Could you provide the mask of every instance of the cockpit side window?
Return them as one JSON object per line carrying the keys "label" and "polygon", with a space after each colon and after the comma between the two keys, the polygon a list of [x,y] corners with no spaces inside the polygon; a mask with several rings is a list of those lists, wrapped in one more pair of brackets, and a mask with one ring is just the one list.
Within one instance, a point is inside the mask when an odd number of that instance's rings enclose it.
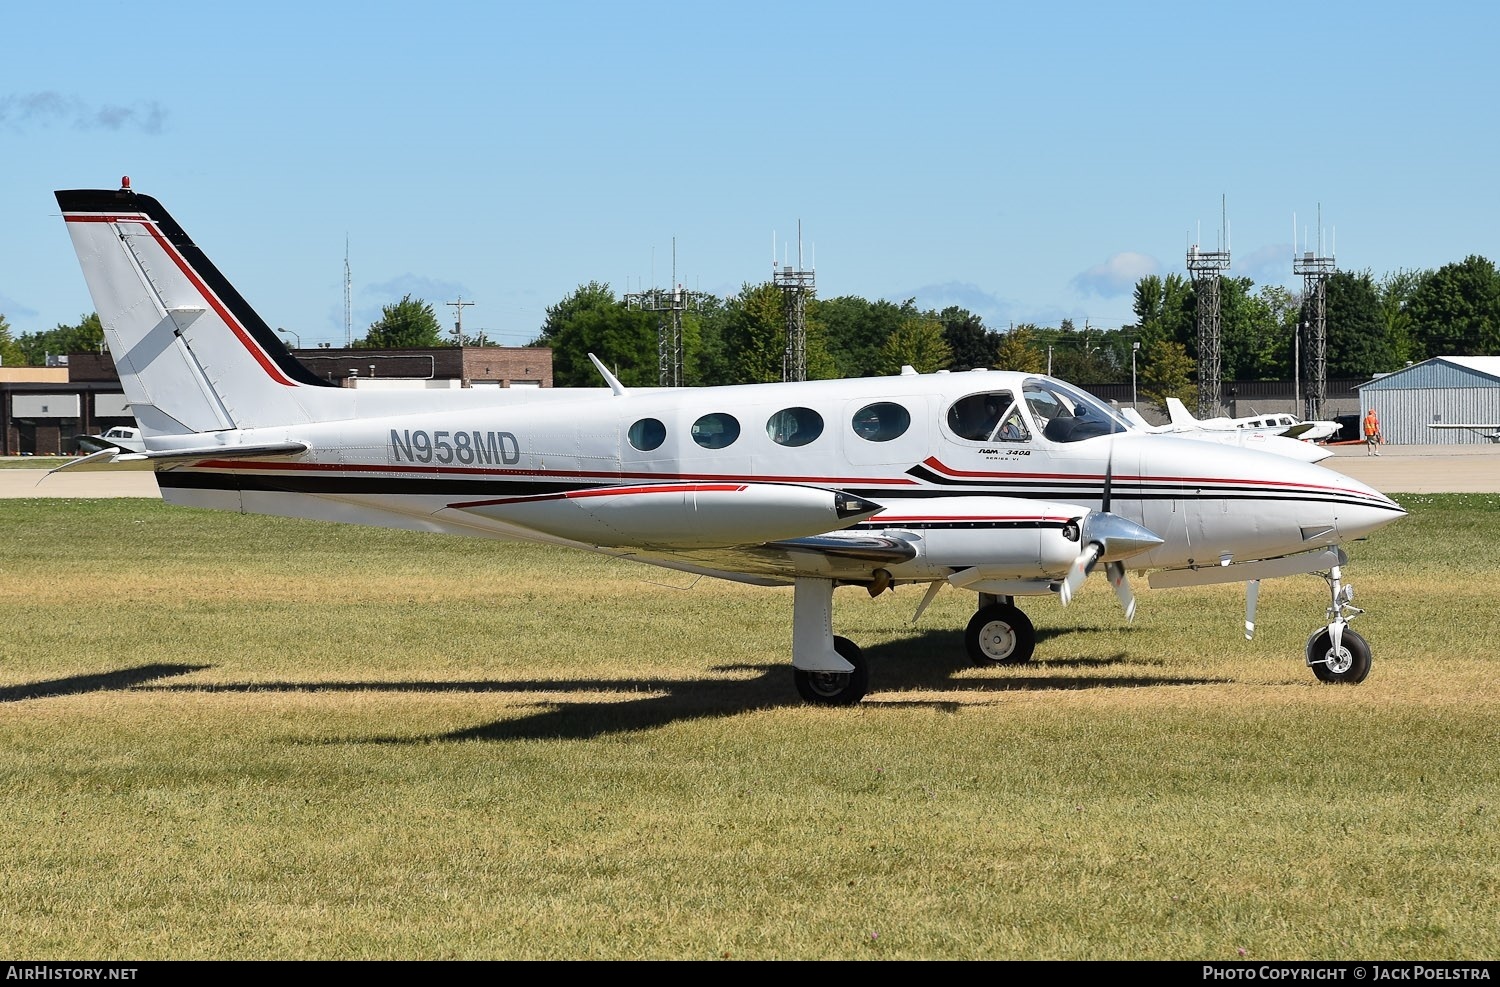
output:
{"label": "cockpit side window", "polygon": [[960,399],[950,406],[947,416],[948,428],[958,437],[977,442],[1012,441],[1024,441],[1029,438],[1030,432],[1020,408],[1009,391],[994,391],[970,395]]}

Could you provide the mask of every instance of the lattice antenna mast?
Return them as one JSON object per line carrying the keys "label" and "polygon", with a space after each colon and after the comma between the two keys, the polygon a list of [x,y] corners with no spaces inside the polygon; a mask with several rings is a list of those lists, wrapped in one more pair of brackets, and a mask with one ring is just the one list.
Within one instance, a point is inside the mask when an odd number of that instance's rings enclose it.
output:
{"label": "lattice antenna mast", "polygon": [[351,276],[349,260],[349,242],[346,234],[346,254],[344,266],[344,325],[346,338],[345,349],[352,347],[351,300]]}
{"label": "lattice antenna mast", "polygon": [[1197,242],[1189,245],[1186,264],[1195,289],[1198,345],[1199,417],[1209,418],[1223,415],[1221,362],[1221,273],[1230,267],[1227,212],[1224,217],[1222,250],[1204,251]]}
{"label": "lattice antenna mast", "polygon": [[688,308],[699,309],[702,292],[686,290],[676,281],[676,245],[674,236],[673,243],[672,278],[673,286],[669,291],[654,287],[637,293],[629,293],[624,297],[629,308],[656,312],[658,316],[658,344],[659,384],[664,387],[683,387],[682,315]]}
{"label": "lattice antenna mast", "polygon": [[[1303,320],[1300,327],[1308,337],[1306,343],[1310,358],[1307,376],[1306,406],[1297,412],[1301,418],[1315,420],[1325,420],[1327,373],[1326,355],[1327,343],[1327,283],[1337,269],[1331,243],[1328,255],[1323,254],[1321,219],[1321,207],[1319,205],[1317,251],[1305,249],[1307,235],[1303,236],[1304,249],[1299,255],[1295,250],[1297,230],[1294,213],[1294,246],[1293,271],[1303,277]],[[1300,365],[1301,333],[1294,333],[1294,363]]]}
{"label": "lattice antenna mast", "polygon": [[455,309],[455,324],[452,333],[457,341],[457,345],[461,347],[465,345],[465,338],[462,325],[462,308],[474,306],[475,302],[465,302],[460,295],[457,301],[445,303]]}
{"label": "lattice antenna mast", "polygon": [[782,293],[787,342],[784,355],[783,381],[805,381],[807,376],[806,333],[806,303],[815,293],[815,275],[813,269],[803,269],[801,223],[799,219],[798,228],[798,255],[796,269],[785,263],[778,269],[776,265],[774,233],[773,238],[773,283]]}

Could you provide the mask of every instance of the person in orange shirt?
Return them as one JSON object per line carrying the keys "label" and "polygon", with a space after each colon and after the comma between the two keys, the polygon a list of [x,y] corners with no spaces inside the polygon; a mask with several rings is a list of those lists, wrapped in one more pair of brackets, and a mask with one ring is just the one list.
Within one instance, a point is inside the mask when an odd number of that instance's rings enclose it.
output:
{"label": "person in orange shirt", "polygon": [[1381,440],[1379,421],[1375,409],[1371,407],[1363,421],[1363,427],[1367,448],[1367,456],[1380,456],[1377,447]]}

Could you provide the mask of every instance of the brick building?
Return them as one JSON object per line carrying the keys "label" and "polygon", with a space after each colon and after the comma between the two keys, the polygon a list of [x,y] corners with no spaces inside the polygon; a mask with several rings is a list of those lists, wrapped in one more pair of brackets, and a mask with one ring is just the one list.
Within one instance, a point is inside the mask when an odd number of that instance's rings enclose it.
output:
{"label": "brick building", "polygon": [[[98,434],[116,425],[134,425],[111,355],[107,352],[69,354],[66,367],[0,367],[0,455],[71,455],[77,452],[77,437]],[[390,350],[350,349],[295,349],[292,354],[314,373],[347,386],[386,386],[553,387],[552,351],[545,347],[437,347],[428,349]]]}

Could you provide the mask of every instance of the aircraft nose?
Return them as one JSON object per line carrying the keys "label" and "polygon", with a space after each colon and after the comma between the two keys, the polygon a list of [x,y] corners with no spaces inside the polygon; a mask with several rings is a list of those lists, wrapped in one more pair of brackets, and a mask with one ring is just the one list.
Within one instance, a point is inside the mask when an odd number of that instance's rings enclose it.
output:
{"label": "aircraft nose", "polygon": [[1346,541],[1364,537],[1407,515],[1407,511],[1387,495],[1360,481],[1324,467],[1313,467],[1324,471],[1329,477],[1338,499],[1335,521],[1340,537]]}

